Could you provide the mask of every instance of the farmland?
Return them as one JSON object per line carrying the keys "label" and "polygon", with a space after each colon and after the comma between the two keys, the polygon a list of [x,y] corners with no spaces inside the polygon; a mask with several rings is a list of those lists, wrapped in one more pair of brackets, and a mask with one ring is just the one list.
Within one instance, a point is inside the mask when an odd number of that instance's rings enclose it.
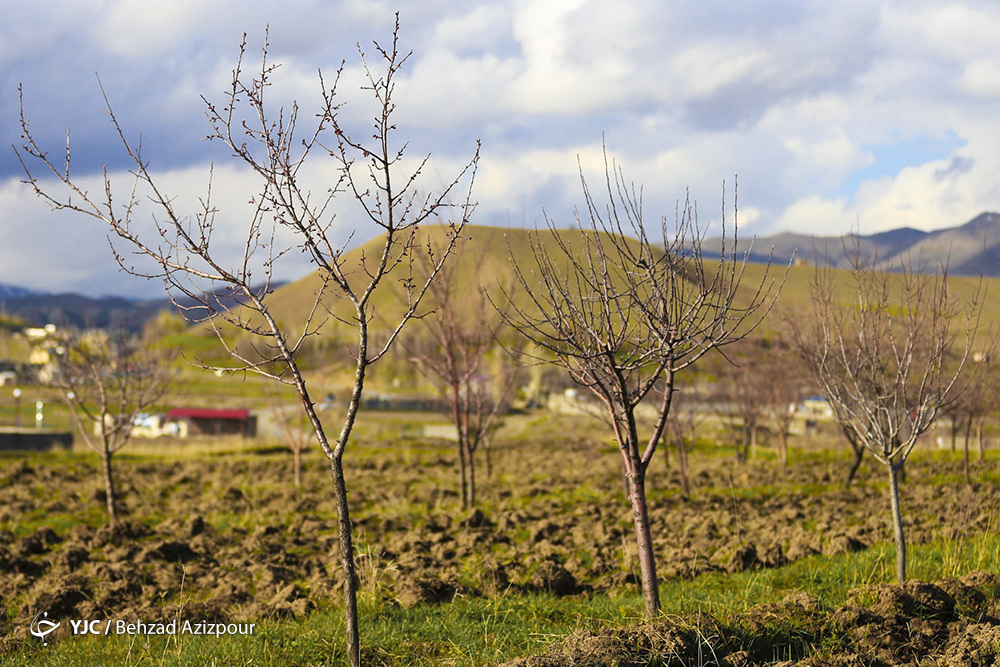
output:
{"label": "farmland", "polygon": [[[458,430],[445,414],[363,409],[343,460],[356,572],[361,663],[375,665],[776,665],[793,661],[815,665],[991,664],[1000,649],[1000,518],[1000,463],[992,403],[974,412],[942,414],[905,463],[901,503],[909,550],[909,582],[895,583],[888,474],[869,452],[851,486],[844,486],[853,458],[841,426],[803,405],[818,389],[788,341],[789,314],[809,312],[811,267],[795,266],[772,313],[749,339],[649,388],[661,397],[676,378],[678,390],[656,453],[642,473],[661,607],[650,614],[621,450],[596,401],[562,370],[537,364],[515,368],[502,425],[475,453],[443,437]],[[117,500],[108,504],[100,458],[78,442],[73,452],[0,454],[0,654],[12,665],[115,664],[345,664],[344,563],[338,509],[330,484],[331,460],[321,453],[301,410],[305,397],[253,371],[288,372],[264,358],[252,337],[218,325],[235,358],[218,343],[215,330],[166,313],[150,323],[136,345],[162,354],[166,389],[153,408],[161,413],[174,406],[248,408],[262,422],[258,438],[134,438],[114,458]],[[340,426],[354,382],[348,314],[332,308],[294,356],[310,386],[310,401],[330,431]],[[427,342],[426,320],[413,322],[398,346],[367,377],[366,398],[429,399],[445,395],[442,384],[413,364],[411,349],[444,357],[445,342]],[[45,404],[44,427],[68,430],[85,426],[64,407],[58,386],[27,382],[23,397],[0,395],[0,422],[23,423],[36,401]],[[475,326],[479,282],[504,281],[502,256],[460,252],[455,309]],[[516,333],[506,330],[466,377],[479,379],[452,394],[466,398],[502,377]],[[316,294],[314,275],[267,296],[281,322],[295,322]],[[469,237],[514,252],[527,235],[475,227]],[[460,495],[459,457],[476,455],[475,503]],[[302,486],[294,484],[290,432],[309,440]],[[374,328],[395,317],[405,298],[381,291]],[[640,432],[652,432],[658,412],[645,402],[633,411]],[[990,400],[995,367],[978,361],[976,387]],[[960,423],[972,433],[972,465],[966,477]],[[976,280],[952,281],[959,300],[977,292]],[[446,302],[429,300],[425,317],[439,316]],[[854,297],[838,277],[838,300],[851,304]],[[764,282],[764,267],[748,264],[746,276]],[[997,321],[995,299],[984,306],[983,319]],[[897,277],[889,277],[888,294],[902,289]],[[96,377],[116,379],[128,374],[103,370]],[[221,367],[210,374],[187,363]]]}
{"label": "farmland", "polygon": [[[830,434],[807,449],[794,449],[788,466],[780,467],[766,448],[747,463],[737,463],[731,447],[704,440],[691,454],[692,495],[685,499],[668,456],[657,460],[649,473],[650,511],[665,616],[643,623],[632,528],[614,445],[599,421],[537,412],[511,416],[491,452],[491,476],[482,480],[479,507],[461,511],[453,444],[404,435],[407,414],[368,414],[348,463],[359,566],[363,656],[367,665],[495,664],[546,652],[521,664],[645,664],[657,654],[664,664],[773,664],[814,655],[817,664],[915,664],[917,654],[959,661],[966,655],[996,655],[998,636],[1000,461],[993,450],[974,469],[974,484],[965,484],[958,455],[925,445],[909,460],[903,501],[912,545],[912,580],[945,581],[936,587],[887,585],[892,579],[891,533],[885,510],[886,485],[878,466],[865,464],[851,488],[842,486],[849,459]],[[281,447],[235,440],[168,445],[136,444],[117,459],[124,514],[116,529],[106,527],[95,456],[82,453],[6,455],[0,462],[0,552],[4,565],[0,650],[10,664],[341,664],[336,522],[325,458],[309,452],[302,488],[291,485],[291,456]],[[59,619],[183,620],[257,624],[252,637],[73,637],[65,622],[44,647],[28,632],[28,620],[43,608]]]}

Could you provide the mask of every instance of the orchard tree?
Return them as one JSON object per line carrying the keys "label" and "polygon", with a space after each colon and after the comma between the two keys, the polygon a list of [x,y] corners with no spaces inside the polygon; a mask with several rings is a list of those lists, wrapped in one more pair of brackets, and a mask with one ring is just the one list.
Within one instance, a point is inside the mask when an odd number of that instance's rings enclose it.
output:
{"label": "orchard tree", "polygon": [[[457,434],[462,508],[466,509],[476,504],[476,473],[475,456],[480,446],[487,446],[507,409],[511,391],[517,378],[517,346],[508,344],[504,350],[499,340],[504,325],[503,316],[491,307],[484,291],[475,286],[462,290],[463,279],[456,261],[443,268],[429,288],[428,301],[434,311],[420,319],[422,326],[410,330],[421,338],[410,337],[403,346],[409,358],[437,387]],[[474,264],[479,266],[482,254]]]}
{"label": "orchard tree", "polygon": [[[677,463],[683,497],[690,498],[691,490],[689,468],[689,454],[696,441],[698,430],[708,417],[704,406],[708,402],[706,394],[693,378],[691,383],[682,389],[676,388],[666,426],[666,434],[674,443],[677,453]],[[669,467],[669,448],[664,453],[664,457]]]}
{"label": "orchard tree", "polygon": [[60,362],[54,384],[59,387],[85,443],[101,457],[103,481],[109,524],[113,527],[118,521],[117,494],[112,462],[113,456],[127,445],[138,417],[158,402],[164,392],[166,384],[165,360],[159,359],[121,331],[109,334],[93,332],[78,337],[68,348]]}
{"label": "orchard tree", "polygon": [[951,421],[951,444],[954,452],[956,436],[961,433],[963,442],[963,470],[966,483],[971,483],[970,454],[970,440],[974,432],[977,445],[979,460],[983,460],[983,434],[987,418],[997,410],[998,380],[998,369],[989,354],[979,352],[974,354],[970,364],[970,379],[963,390],[947,409],[947,414]]}
{"label": "orchard tree", "polygon": [[890,268],[879,262],[878,256],[864,257],[856,245],[849,270],[841,271],[817,264],[812,285],[812,315],[793,328],[793,341],[824,392],[845,434],[868,451],[887,469],[889,497],[896,549],[896,574],[899,581],[906,579],[906,546],[899,496],[900,473],[918,438],[932,426],[937,418],[959,397],[965,387],[963,372],[975,346],[982,306],[982,285],[964,301],[952,292],[945,266],[937,276],[915,270],[908,261]]}
{"label": "orchard tree", "polygon": [[759,357],[758,371],[762,378],[767,403],[765,414],[767,421],[773,429],[777,442],[777,457],[779,465],[788,465],[788,443],[797,412],[797,406],[802,398],[806,385],[803,377],[809,373],[802,365],[798,357],[785,341],[767,341]]}
{"label": "orchard tree", "polygon": [[[661,608],[645,488],[646,473],[667,424],[675,392],[676,374],[690,367],[711,350],[743,339],[757,326],[773,304],[780,285],[769,276],[770,264],[748,286],[742,284],[748,261],[737,255],[735,240],[724,239],[721,252],[713,262],[702,250],[702,234],[694,205],[685,200],[671,229],[665,217],[652,237],[643,217],[642,194],[605,155],[604,203],[595,199],[581,170],[584,206],[570,231],[560,230],[546,214],[546,229],[532,234],[530,257],[511,257],[519,289],[498,300],[508,322],[548,355],[544,358],[565,368],[573,380],[599,398],[618,445],[637,541],[646,616],[654,617]],[[642,431],[635,409],[645,401],[655,403],[657,416],[649,431]]]}
{"label": "orchard tree", "polygon": [[[378,66],[372,65],[358,46],[365,91],[374,104],[373,125],[357,139],[340,115],[342,103],[336,89],[342,68],[330,83],[319,73],[320,104],[304,118],[295,102],[289,108],[273,105],[269,97],[277,66],[269,61],[266,40],[259,70],[249,75],[244,69],[246,39],[242,42],[230,86],[219,103],[205,100],[211,140],[220,142],[258,181],[244,231],[241,256],[231,262],[226,249],[213,235],[218,208],[212,196],[211,171],[204,196],[194,212],[181,211],[174,194],[164,191],[137,144],[130,140],[108,102],[108,112],[122,149],[132,161],[132,181],[122,188],[105,172],[104,187],[93,194],[69,172],[69,150],[55,158],[36,142],[21,104],[23,144],[19,152],[30,186],[53,207],[96,219],[108,226],[112,238],[154,267],[146,271],[127,261],[125,249],[113,252],[123,269],[136,275],[162,280],[172,299],[190,319],[209,323],[243,372],[260,374],[295,388],[316,440],[328,460],[337,513],[345,611],[347,659],[352,666],[360,663],[355,558],[343,458],[354,427],[369,368],[384,357],[404,327],[419,311],[421,300],[446,260],[473,210],[471,191],[479,150],[455,178],[437,190],[419,194],[429,156],[413,161],[403,159],[406,143],[396,139],[394,90],[396,79],[410,54],[398,51],[398,14],[390,45],[375,44]],[[353,388],[338,436],[329,438],[297,360],[305,340],[318,333],[321,317],[335,319],[355,332]],[[269,286],[276,262],[296,251],[304,254],[318,270],[319,282],[314,301],[295,325],[275,319]],[[379,235],[377,250],[352,257],[336,239],[338,209],[349,207]],[[418,227],[441,216],[451,219],[446,241],[430,258],[430,273],[421,281],[412,280],[414,257],[426,250],[417,243]],[[376,293],[393,282],[402,285],[407,304],[376,340],[372,335]],[[144,229],[137,206],[147,198],[155,211]],[[248,353],[231,340],[235,330],[256,341]],[[312,190],[309,183],[321,183],[320,190]]]}
{"label": "orchard tree", "polygon": [[719,409],[721,418],[729,422],[734,439],[736,456],[739,462],[746,462],[751,455],[756,453],[760,433],[770,412],[772,398],[771,393],[773,378],[765,371],[766,362],[761,351],[755,341],[747,340],[732,354],[723,357],[719,399],[716,403]]}
{"label": "orchard tree", "polygon": [[265,391],[266,399],[269,413],[279,433],[282,442],[292,454],[293,460],[293,483],[297,489],[301,487],[302,479],[302,456],[312,441],[312,434],[306,418],[301,411],[294,407],[290,410],[284,405],[279,403],[277,397],[272,396],[270,392]]}

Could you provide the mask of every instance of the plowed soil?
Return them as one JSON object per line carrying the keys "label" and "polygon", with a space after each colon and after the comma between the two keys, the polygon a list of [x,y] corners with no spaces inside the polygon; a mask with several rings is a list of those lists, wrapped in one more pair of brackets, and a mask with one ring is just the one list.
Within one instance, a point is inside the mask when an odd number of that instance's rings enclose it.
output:
{"label": "plowed soil", "polygon": [[[105,526],[96,461],[79,457],[50,463],[35,455],[28,461],[0,460],[0,607],[0,647],[26,635],[25,621],[38,609],[69,618],[194,616],[230,621],[306,615],[315,606],[337,604],[339,596],[336,520],[326,463],[316,452],[307,457],[303,487],[292,486],[290,455],[279,450],[252,454],[170,458],[122,456],[116,461],[123,519],[113,531]],[[415,441],[357,443],[347,456],[362,589],[401,606],[447,602],[457,594],[487,596],[539,589],[561,595],[598,593],[636,585],[634,539],[615,450],[585,437],[569,443],[554,437],[498,445],[490,479],[480,463],[481,508],[463,512],[458,507],[454,456],[445,445]],[[768,460],[739,464],[726,455],[692,455],[693,493],[687,500],[678,493],[679,479],[660,456],[649,475],[651,519],[661,577],[689,578],[705,572],[777,567],[812,554],[862,550],[891,538],[882,469],[863,467],[853,488],[842,488],[848,461],[803,460],[782,468]],[[948,596],[934,618],[914,617],[876,605],[819,611],[807,601],[802,614],[817,616],[810,632],[833,626],[852,642],[843,655],[865,655],[875,661],[826,664],[912,664],[884,659],[904,637],[917,651],[977,655],[997,643],[996,581],[991,580],[968,594],[969,581],[937,585]],[[902,501],[910,544],[997,529],[1000,503],[997,462],[979,464],[976,485],[964,484],[958,466],[925,459],[909,463]],[[655,626],[648,643],[686,641],[684,626]],[[906,595],[925,593],[906,591],[858,593],[907,609]],[[642,661],[573,662],[557,655],[516,664],[648,664]],[[968,595],[984,610],[977,619],[954,611]],[[751,654],[725,664],[759,664]],[[613,641],[576,637],[576,643]]]}

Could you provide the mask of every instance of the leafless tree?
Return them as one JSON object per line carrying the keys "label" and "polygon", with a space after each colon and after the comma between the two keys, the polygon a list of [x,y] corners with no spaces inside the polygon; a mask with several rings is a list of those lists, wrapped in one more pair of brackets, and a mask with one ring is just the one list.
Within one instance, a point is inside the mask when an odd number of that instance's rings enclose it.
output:
{"label": "leafless tree", "polygon": [[971,376],[963,390],[947,408],[947,414],[951,420],[952,449],[954,450],[956,436],[961,434],[963,441],[963,470],[966,483],[971,483],[970,453],[969,449],[971,437],[974,431],[980,460],[983,456],[983,434],[987,417],[997,409],[997,380],[998,370],[988,354],[980,353],[975,354],[970,364]]}
{"label": "leafless tree", "polygon": [[164,361],[150,354],[123,333],[95,332],[80,336],[70,345],[61,361],[54,382],[60,389],[86,445],[101,456],[103,481],[109,522],[112,527],[118,522],[117,495],[112,463],[113,456],[129,443],[137,417],[160,400],[165,390],[166,378]]}
{"label": "leafless tree", "polygon": [[[423,333],[421,338],[411,337],[405,342],[406,354],[437,386],[457,432],[462,508],[476,505],[476,474],[475,455],[481,445],[487,446],[507,408],[511,391],[517,378],[516,364],[506,357],[499,340],[504,324],[502,317],[491,307],[484,291],[475,286],[461,290],[463,279],[457,261],[441,269],[429,289],[428,300],[433,312],[420,319],[424,327],[411,329],[414,334]],[[500,361],[491,370],[488,363],[491,354]],[[508,345],[508,350],[516,354],[516,345]]]}
{"label": "leafless tree", "polygon": [[291,411],[287,410],[285,406],[279,404],[277,398],[265,389],[268,410],[280,434],[283,443],[293,455],[293,481],[296,488],[301,487],[302,475],[302,455],[312,441],[311,427],[307,426],[308,420],[297,408]]}
{"label": "leafless tree", "polygon": [[720,409],[720,416],[731,425],[737,460],[744,463],[757,449],[760,432],[771,409],[771,378],[765,370],[766,362],[755,341],[748,340],[738,347],[738,351],[725,357],[721,372],[720,393],[716,404]]}
{"label": "leafless tree", "polygon": [[[795,345],[823,389],[845,434],[862,445],[888,470],[891,512],[896,548],[896,575],[901,582],[906,576],[906,547],[899,497],[900,471],[919,438],[963,389],[961,378],[978,332],[982,301],[981,287],[964,303],[950,291],[946,266],[938,276],[921,273],[908,262],[900,263],[897,274],[886,272],[876,256],[866,257],[855,247],[850,270],[842,272],[817,264],[812,287],[813,316],[792,329]],[[957,361],[947,365],[948,356],[957,353]]]}
{"label": "leafless tree", "polygon": [[784,381],[793,379],[783,375],[779,377],[773,376],[775,382],[770,389],[770,399],[768,415],[777,439],[777,456],[779,465],[784,466],[788,463],[789,438],[796,414],[795,409],[801,394],[797,383]]}
{"label": "leafless tree", "polygon": [[[608,200],[600,204],[594,197],[580,168],[585,206],[572,231],[560,231],[550,217],[545,218],[548,229],[532,234],[532,257],[511,257],[519,288],[501,300],[508,322],[568,371],[574,381],[592,391],[602,402],[619,447],[636,532],[646,615],[656,616],[660,603],[645,490],[646,471],[664,432],[674,396],[677,373],[697,362],[710,350],[742,339],[760,322],[772,304],[778,286],[765,270],[757,285],[740,289],[747,263],[735,253],[735,245],[726,241],[717,261],[707,260],[702,250],[702,233],[694,206],[686,200],[679,208],[672,233],[665,218],[661,221],[662,245],[651,239],[643,220],[641,191],[626,181],[620,169],[606,158],[604,186]],[[644,436],[635,411],[646,400],[655,405],[655,422]]]}
{"label": "leafless tree", "polygon": [[[691,494],[689,467],[689,454],[695,444],[698,430],[705,421],[708,414],[704,406],[706,402],[705,392],[701,391],[697,383],[693,381],[682,391],[676,388],[667,422],[666,433],[673,442],[677,452],[678,473],[680,478],[683,497],[688,498]],[[669,448],[663,454],[669,466]]]}
{"label": "leafless tree", "polygon": [[770,341],[760,350],[758,370],[762,378],[767,404],[765,414],[768,423],[773,429],[777,442],[777,456],[779,465],[786,466],[788,459],[788,443],[792,427],[796,417],[796,407],[802,398],[806,386],[804,377],[809,371],[803,367],[797,355],[789,347],[786,341],[780,340]]}
{"label": "leafless tree", "polygon": [[[404,162],[405,145],[395,141],[395,80],[410,54],[398,51],[399,16],[388,48],[375,43],[379,67],[372,67],[359,46],[366,89],[375,105],[373,126],[363,141],[355,139],[341,117],[337,85],[342,67],[330,86],[320,72],[321,103],[310,126],[302,133],[298,105],[274,108],[268,95],[277,66],[269,61],[266,42],[260,67],[253,75],[244,71],[245,37],[230,86],[221,104],[205,101],[212,139],[220,142],[259,179],[245,233],[242,257],[230,264],[213,239],[217,212],[210,181],[198,210],[190,217],[178,209],[175,198],[160,188],[138,146],[129,140],[108,103],[110,117],[123,149],[132,160],[134,180],[128,190],[117,190],[106,174],[102,191],[93,195],[70,175],[68,147],[64,168],[34,141],[22,105],[21,120],[24,144],[19,153],[31,186],[52,207],[87,215],[104,223],[135,254],[145,257],[155,268],[138,270],[117,249],[114,254],[124,269],[135,274],[163,280],[172,299],[191,319],[209,322],[243,372],[257,373],[295,388],[318,444],[329,461],[337,512],[345,607],[347,657],[351,666],[361,663],[357,615],[357,579],[343,457],[356,420],[368,369],[385,356],[405,325],[418,313],[421,301],[447,257],[473,209],[471,190],[479,151],[454,179],[433,194],[417,195],[429,156],[411,163]],[[338,437],[331,443],[301,371],[297,356],[306,338],[317,333],[324,317],[333,318],[355,332],[353,389]],[[319,283],[314,302],[296,326],[276,320],[268,294],[274,263],[293,251],[302,251],[318,269]],[[335,240],[335,217],[341,194],[354,203],[359,213],[381,236],[376,251],[353,260]],[[442,215],[451,220],[446,242],[431,259],[432,269],[424,281],[413,281],[413,259],[422,251],[417,241],[418,226]],[[372,335],[376,291],[399,281],[407,295],[406,305],[374,343]],[[152,234],[143,234],[135,221],[141,199],[149,197],[155,210]],[[227,332],[240,330],[256,341],[250,355],[229,342]],[[50,180],[39,180],[27,163],[46,169]],[[308,184],[322,178],[326,184],[316,193]],[[337,297],[342,309],[327,304],[327,294]],[[292,234],[294,242],[278,245],[282,234]],[[220,293],[237,297],[236,303],[219,298]],[[464,197],[457,192],[467,183]]]}
{"label": "leafless tree", "polygon": [[[798,368],[801,364],[805,364],[805,368],[801,370],[804,375],[812,376],[812,368],[803,360],[800,347],[802,326],[800,322],[803,314],[782,309],[780,316],[784,340],[789,341],[798,360],[794,362]],[[863,461],[866,448],[850,424],[839,422],[840,429],[848,446],[850,447],[852,456],[850,466],[844,482],[845,489],[850,487]],[[814,384],[810,386],[810,391],[822,391]],[[807,420],[806,431],[808,435],[809,424]]]}

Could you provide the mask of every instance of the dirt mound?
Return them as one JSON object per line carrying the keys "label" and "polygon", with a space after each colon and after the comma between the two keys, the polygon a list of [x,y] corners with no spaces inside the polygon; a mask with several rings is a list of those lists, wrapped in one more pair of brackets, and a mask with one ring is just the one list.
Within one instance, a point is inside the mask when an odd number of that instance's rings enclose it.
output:
{"label": "dirt mound", "polygon": [[396,600],[402,607],[413,607],[421,604],[445,602],[451,600],[456,591],[456,587],[451,583],[431,578],[414,578],[405,576],[396,581]]}
{"label": "dirt mound", "polygon": [[[1000,665],[1000,620],[966,613],[983,607],[984,601],[996,601],[992,577],[976,572],[960,581],[948,580],[933,584],[915,581],[863,587],[850,592],[848,603],[836,610],[824,611],[814,597],[804,593],[791,594],[779,603],[755,606],[750,612],[722,620],[707,616],[663,619],[627,627],[576,632],[544,654],[516,659],[503,667],[637,666],[656,665],[681,667],[693,664],[722,667],[751,667],[768,665],[913,667],[932,664],[944,667]],[[793,659],[777,664],[774,656],[787,656]],[[960,604],[950,590],[960,591]]]}
{"label": "dirt mound", "polygon": [[504,667],[645,667],[649,665],[661,665],[665,667],[683,667],[689,664],[688,659],[697,656],[697,651],[691,653],[691,647],[696,641],[690,632],[670,622],[663,621],[624,628],[604,629],[596,632],[578,631],[570,635],[562,644],[546,654],[522,658],[506,663]]}
{"label": "dirt mound", "polygon": [[552,593],[556,595],[572,595],[578,591],[578,585],[575,577],[566,568],[554,561],[548,560],[541,563],[530,577],[530,584],[535,590]]}

